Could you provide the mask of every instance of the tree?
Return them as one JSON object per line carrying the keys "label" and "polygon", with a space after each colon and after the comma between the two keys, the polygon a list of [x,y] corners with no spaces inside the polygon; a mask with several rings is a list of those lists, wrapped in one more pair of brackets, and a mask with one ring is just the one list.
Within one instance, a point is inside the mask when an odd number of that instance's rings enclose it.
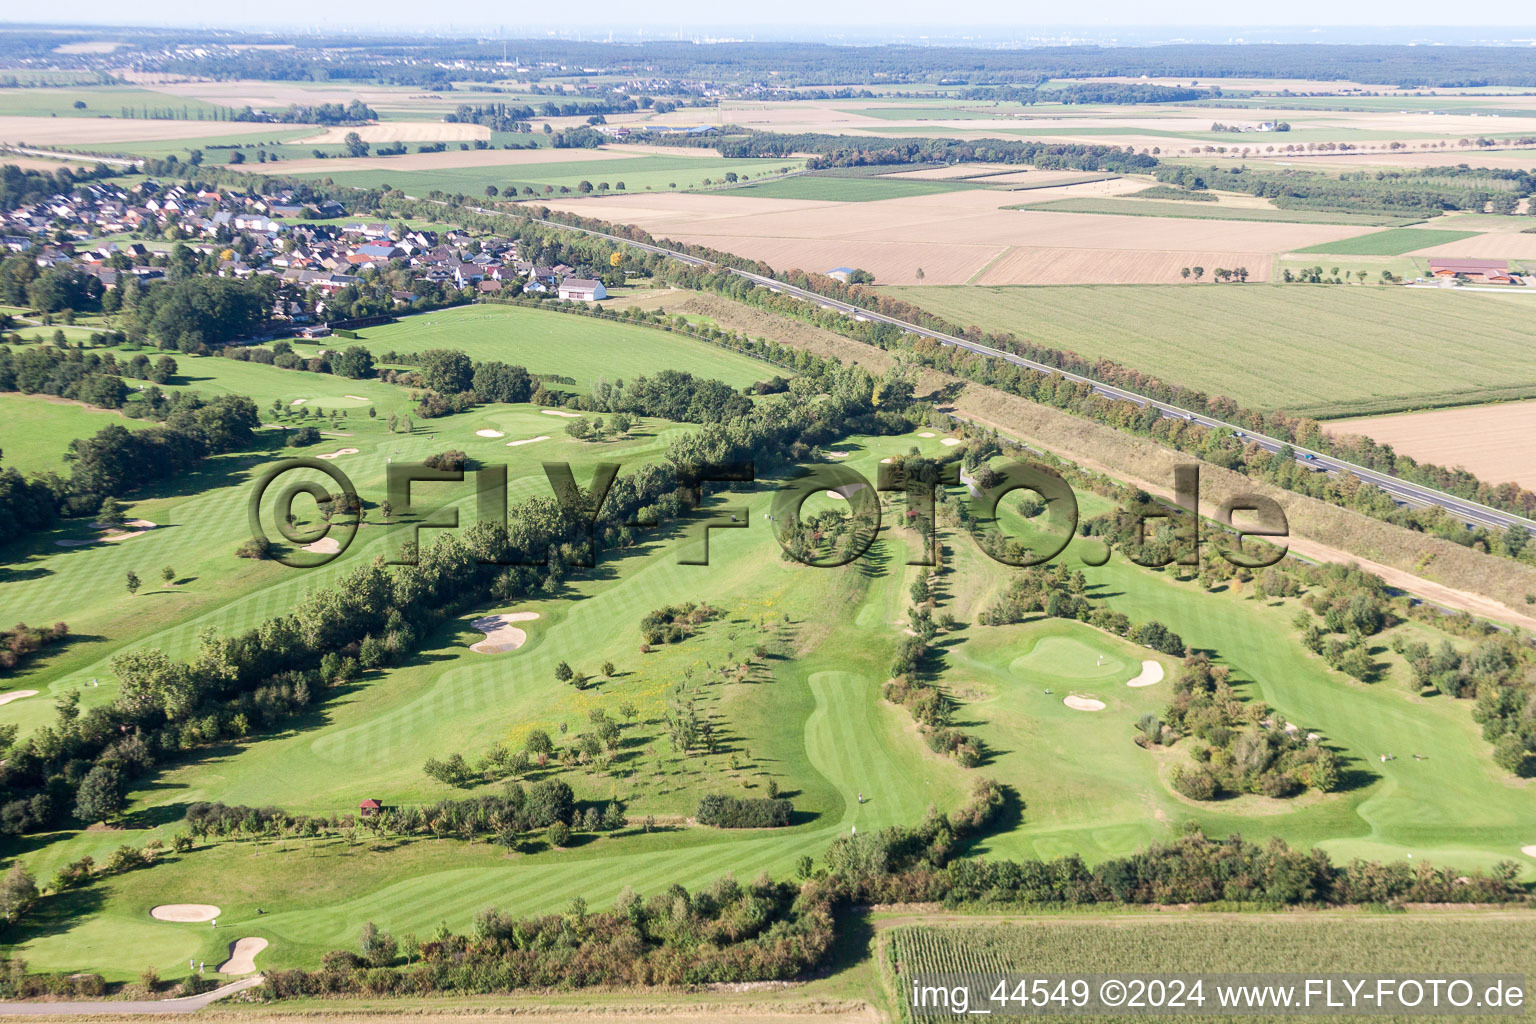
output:
{"label": "tree", "polygon": [[604,661],[601,667],[601,672],[604,677],[611,678],[616,674],[616,667],[612,661]]}
{"label": "tree", "polygon": [[126,588],[131,595],[134,595],[141,585],[141,581],[134,571],[128,570],[125,579]]}
{"label": "tree", "polygon": [[563,682],[568,682],[574,677],[574,673],[571,667],[568,663],[562,660],[557,665],[555,669],[555,674],[558,681]]}
{"label": "tree", "polygon": [[549,825],[547,833],[548,841],[552,847],[563,848],[570,841],[571,829],[565,822],[557,820]]}
{"label": "tree", "polygon": [[34,878],[20,861],[15,861],[0,883],[0,918],[9,923],[15,923],[38,897],[38,890]]}
{"label": "tree", "polygon": [[367,921],[360,932],[359,949],[364,959],[373,967],[386,967],[396,958],[398,944],[391,934],[380,930],[373,922]]}
{"label": "tree", "polygon": [[421,353],[420,371],[425,385],[430,389],[444,395],[455,394],[470,390],[473,382],[474,370],[472,362],[465,353],[455,350],[431,349]]}
{"label": "tree", "polygon": [[163,580],[166,585],[172,584],[176,577],[175,571],[171,566],[167,566],[162,569],[161,573]]}
{"label": "tree", "polygon": [[350,157],[363,157],[368,155],[370,145],[362,140],[357,131],[346,133],[343,142]]}
{"label": "tree", "polygon": [[125,801],[126,781],[119,766],[114,761],[104,761],[95,765],[82,780],[76,795],[75,816],[84,822],[108,822],[122,810]]}
{"label": "tree", "polygon": [[353,345],[339,353],[331,352],[329,359],[333,373],[337,375],[353,379],[364,379],[372,375],[373,369],[373,359],[370,352],[365,347]]}
{"label": "tree", "polygon": [[1192,267],[1193,276],[1197,282],[1202,278],[1206,269],[1200,266]]}
{"label": "tree", "polygon": [[1181,277],[1187,280],[1191,275],[1191,271],[1190,267],[1186,266],[1181,268]]}
{"label": "tree", "polygon": [[381,502],[379,507],[382,515],[386,523],[389,521],[393,514],[393,507],[391,502],[387,500]]}
{"label": "tree", "polygon": [[97,524],[104,528],[110,528],[122,526],[126,520],[123,504],[109,494],[102,501],[96,517]]}

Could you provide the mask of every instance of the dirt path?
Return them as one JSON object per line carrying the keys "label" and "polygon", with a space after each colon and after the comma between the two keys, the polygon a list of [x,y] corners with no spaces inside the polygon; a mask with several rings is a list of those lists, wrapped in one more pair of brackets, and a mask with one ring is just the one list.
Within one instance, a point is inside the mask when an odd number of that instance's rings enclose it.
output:
{"label": "dirt path", "polygon": [[164,1014],[179,1014],[195,1012],[218,1000],[261,983],[264,976],[256,975],[223,986],[201,995],[162,1000],[123,1001],[111,1000],[68,1002],[0,1002],[0,1016],[15,1015],[66,1017],[72,1016],[97,1015],[107,1019],[125,1015]]}

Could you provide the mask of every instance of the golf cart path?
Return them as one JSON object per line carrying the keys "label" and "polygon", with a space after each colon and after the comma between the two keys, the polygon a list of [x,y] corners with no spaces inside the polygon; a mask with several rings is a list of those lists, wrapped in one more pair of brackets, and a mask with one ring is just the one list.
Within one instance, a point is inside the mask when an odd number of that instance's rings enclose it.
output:
{"label": "golf cart path", "polygon": [[235,981],[203,994],[162,1000],[119,1001],[113,1000],[67,1002],[0,1002],[0,1015],[66,1016],[79,1015],[174,1014],[195,1012],[217,1000],[260,984],[264,979],[261,974]]}

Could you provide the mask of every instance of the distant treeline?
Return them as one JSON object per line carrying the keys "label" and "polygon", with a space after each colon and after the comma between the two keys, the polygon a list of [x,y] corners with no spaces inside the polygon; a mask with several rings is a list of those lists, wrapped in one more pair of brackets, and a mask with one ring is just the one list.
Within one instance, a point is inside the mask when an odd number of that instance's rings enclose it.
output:
{"label": "distant treeline", "polygon": [[1514,213],[1519,199],[1536,189],[1536,174],[1523,170],[1462,167],[1422,168],[1408,172],[1392,171],[1351,172],[1336,176],[1304,170],[1255,171],[1244,166],[1200,168],[1164,165],[1153,172],[1160,181],[1190,189],[1216,188],[1272,198],[1278,208],[1321,211],[1410,213],[1433,215],[1445,210],[1483,211],[1491,202],[1494,213]]}
{"label": "distant treeline", "polygon": [[1092,104],[1185,103],[1200,100],[1220,98],[1223,94],[1221,87],[1205,88],[1183,87],[1146,83],[1095,83],[1071,83],[1038,87],[1020,86],[989,86],[962,90],[956,95],[963,100],[1010,102],[1032,105],[1039,103]]}
{"label": "distant treeline", "polygon": [[654,141],[676,146],[713,148],[726,158],[785,157],[802,153],[812,153],[805,166],[812,170],[835,167],[982,162],[1029,165],[1044,169],[1102,170],[1123,173],[1144,172],[1158,165],[1159,160],[1126,147],[1093,144],[981,139],[855,137],[815,133],[752,132],[743,137],[662,137]]}

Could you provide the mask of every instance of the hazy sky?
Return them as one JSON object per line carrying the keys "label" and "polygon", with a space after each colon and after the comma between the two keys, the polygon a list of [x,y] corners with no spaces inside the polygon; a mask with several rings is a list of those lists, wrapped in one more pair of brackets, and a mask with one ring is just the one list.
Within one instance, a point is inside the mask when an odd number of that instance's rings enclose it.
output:
{"label": "hazy sky", "polygon": [[[174,3],[127,8],[114,0],[74,0],[68,5],[13,6],[4,17],[15,20],[120,23],[127,18],[136,23],[271,28],[419,29],[444,33],[528,36],[552,34],[598,39],[611,28],[617,37],[634,39],[638,31],[668,37],[808,38],[822,35],[835,39],[941,36],[951,41],[979,35],[1000,42],[1052,36],[1165,40],[1185,36],[1224,42],[1230,26],[1232,39],[1300,41],[1309,27],[1334,41],[1369,42],[1527,41],[1536,31],[1504,28],[1511,24],[1536,24],[1529,5],[1456,8],[1457,28],[1427,33],[1417,27],[1444,24],[1451,10],[1435,0],[1399,0],[1387,8],[1325,0],[1296,0],[1262,9],[1215,0],[1191,0],[1155,5],[1136,0],[1098,0],[1094,3],[1053,3],[977,0],[959,6],[926,0],[777,0],[768,4],[722,3],[717,0],[651,0],[639,4],[605,1],[553,6],[508,4],[501,0],[461,0],[448,4],[422,4],[416,0],[269,0],[258,5]],[[1355,26],[1340,39],[1328,27]],[[1268,28],[1250,28],[1257,13]],[[1063,33],[1062,26],[1090,31]]]}

